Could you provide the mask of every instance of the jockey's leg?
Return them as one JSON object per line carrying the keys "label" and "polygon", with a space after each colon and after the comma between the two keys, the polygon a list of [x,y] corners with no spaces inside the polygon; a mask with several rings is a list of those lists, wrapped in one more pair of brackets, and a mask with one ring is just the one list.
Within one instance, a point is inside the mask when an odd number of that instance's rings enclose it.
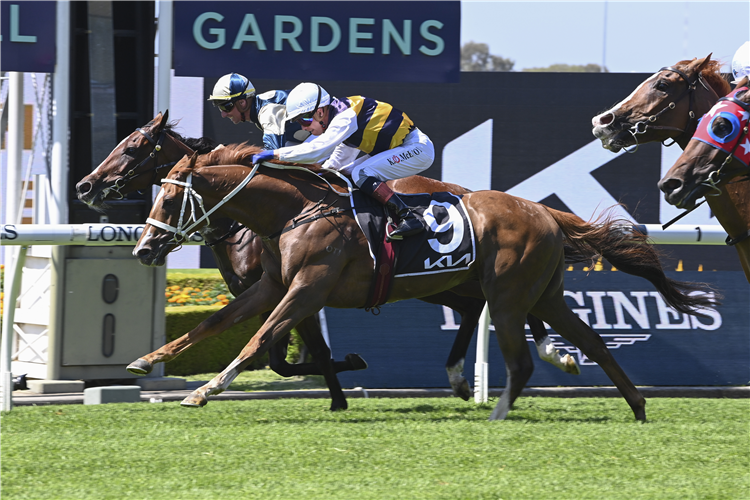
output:
{"label": "jockey's leg", "polygon": [[412,212],[402,199],[387,186],[384,181],[401,178],[418,174],[430,167],[434,159],[434,147],[430,139],[417,128],[406,135],[402,144],[373,156],[351,167],[352,178],[362,191],[394,211],[401,220],[397,228],[387,236],[392,240],[399,240],[424,230],[424,222]]}
{"label": "jockey's leg", "polygon": [[374,177],[366,177],[360,186],[361,191],[370,196],[397,214],[400,220],[398,227],[387,235],[390,240],[400,240],[406,237],[419,233],[425,229],[424,224],[399,197],[389,188],[385,182],[379,180]]}

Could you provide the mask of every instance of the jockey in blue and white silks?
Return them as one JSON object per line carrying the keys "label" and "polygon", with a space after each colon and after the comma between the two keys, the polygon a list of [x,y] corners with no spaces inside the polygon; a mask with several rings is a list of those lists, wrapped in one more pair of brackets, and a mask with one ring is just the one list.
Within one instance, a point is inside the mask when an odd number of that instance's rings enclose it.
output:
{"label": "jockey in blue and white silks", "polygon": [[286,102],[289,90],[272,90],[256,95],[256,90],[249,80],[243,76],[236,73],[231,73],[220,78],[215,85],[213,91],[208,100],[220,110],[223,118],[228,118],[235,124],[248,121],[256,125],[263,132],[263,148],[269,150],[281,148],[288,144],[297,144],[302,142],[311,135],[303,130],[300,125],[295,123],[286,121]]}
{"label": "jockey in blue and white silks", "polygon": [[329,157],[323,166],[348,173],[362,191],[394,210],[402,220],[397,228],[389,234],[389,239],[396,240],[424,230],[423,223],[384,182],[417,174],[427,169],[434,161],[434,146],[428,136],[419,130],[405,113],[386,103],[362,96],[354,96],[342,99],[333,98],[319,85],[312,83],[302,83],[290,92],[287,102],[287,120],[301,124],[302,129],[311,133],[316,139],[300,145],[282,148],[256,155],[259,161],[272,158],[299,163],[315,163]]}

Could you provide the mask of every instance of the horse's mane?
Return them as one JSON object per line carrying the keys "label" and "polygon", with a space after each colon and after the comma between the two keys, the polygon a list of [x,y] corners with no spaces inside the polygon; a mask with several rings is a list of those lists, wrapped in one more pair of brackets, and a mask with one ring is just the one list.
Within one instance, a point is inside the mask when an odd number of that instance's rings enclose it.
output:
{"label": "horse's mane", "polygon": [[[196,166],[223,165],[245,165],[250,166],[252,163],[252,156],[261,152],[264,148],[246,143],[231,144],[219,149],[214,150],[203,155],[199,156]],[[298,166],[306,168],[316,173],[322,172],[319,164],[298,164],[276,160],[270,162],[281,165]]]}
{"label": "horse's mane", "polygon": [[[173,121],[165,125],[165,131],[173,137],[187,146],[194,151],[196,151],[200,154],[206,154],[214,149],[219,145],[214,140],[206,137],[195,139],[197,138],[184,138],[181,134],[177,133],[175,129],[179,122],[180,121]],[[152,119],[145,127],[153,127],[156,123],[156,119]]]}
{"label": "horse's mane", "polygon": [[[731,90],[731,86],[727,80],[722,75],[720,71],[722,64],[720,61],[711,59],[701,71],[701,75],[708,84],[712,87],[716,94],[720,97],[727,95]],[[674,65],[677,67],[685,67],[696,60],[695,58],[691,60],[683,60]]]}

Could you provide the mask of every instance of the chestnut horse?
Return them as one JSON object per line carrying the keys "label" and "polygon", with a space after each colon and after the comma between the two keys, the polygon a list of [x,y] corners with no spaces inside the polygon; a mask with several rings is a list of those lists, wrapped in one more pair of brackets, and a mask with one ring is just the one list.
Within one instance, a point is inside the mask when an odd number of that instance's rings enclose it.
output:
{"label": "chestnut horse", "polygon": [[[147,224],[133,252],[144,265],[164,265],[167,255],[191,232],[201,227],[210,215],[230,217],[263,236],[263,275],[261,280],[185,336],[140,359],[149,364],[169,360],[198,341],[221,332],[241,320],[272,310],[266,322],[227,369],[183,400],[184,406],[204,406],[209,395],[224,391],[241,370],[286,335],[299,321],[325,306],[357,309],[365,303],[373,271],[367,242],[353,217],[339,180],[326,181],[317,175],[293,169],[246,167],[259,148],[237,144],[205,155],[183,158],[170,172],[155,202]],[[564,260],[563,237],[582,254],[617,254],[619,259],[664,275],[653,247],[644,243],[645,236],[627,231],[612,220],[590,225],[574,215],[551,210],[542,205],[495,191],[480,191],[463,195],[462,202],[475,231],[477,244],[476,259],[468,269],[447,273],[399,277],[394,280],[390,301],[406,300],[448,290],[487,301],[507,370],[507,385],[490,419],[504,419],[534,370],[524,332],[524,323],[529,313],[548,323],[605,371],[629,404],[637,420],[645,420],[645,400],[613,358],[602,339],[567,306],[563,294]],[[664,298],[674,307],[693,314],[696,307],[708,307],[714,302],[705,294],[693,294],[700,286],[670,281],[675,296]],[[205,214],[185,212],[187,202],[204,210]],[[303,217],[308,224],[298,224]]]}
{"label": "chestnut horse", "polygon": [[[746,276],[750,282],[750,198],[748,189],[750,185],[750,137],[748,131],[750,120],[750,93],[747,76],[738,84],[734,92],[723,98],[704,116],[701,126],[676,162],[659,182],[659,188],[663,191],[668,202],[680,208],[692,209],[700,197],[705,197],[729,235],[727,242],[738,250]],[[731,226],[719,218],[720,214],[731,214]],[[732,199],[724,194],[727,187],[734,187]]]}
{"label": "chestnut horse", "polygon": [[[123,140],[93,172],[82,179],[76,186],[79,199],[98,211],[104,209],[108,200],[119,199],[134,191],[148,189],[159,181],[180,158],[195,151],[205,155],[218,145],[210,139],[185,139],[174,131],[166,111]],[[237,296],[260,279],[263,271],[261,265],[261,240],[249,229],[228,218],[213,220],[200,231],[213,253],[220,272],[232,293]],[[468,401],[471,394],[469,385],[462,373],[465,356],[485,302],[469,297],[462,297],[450,292],[442,292],[436,295],[422,298],[426,302],[448,306],[461,314],[461,323],[446,365],[450,383],[456,395]],[[574,374],[580,373],[574,358],[568,354],[561,356],[548,337],[544,324],[532,316],[528,320],[540,357],[566,372]],[[321,374],[320,369],[313,363],[290,364],[285,361],[288,338],[272,347],[269,353],[269,366],[282,376]],[[462,195],[470,191],[454,184],[446,184],[419,176],[414,176],[389,182],[393,190],[405,193],[447,191]],[[315,358],[329,355],[315,314],[301,322],[296,328]],[[366,363],[357,354],[348,354],[343,362],[334,362],[336,372],[366,368]],[[345,398],[337,381],[329,385],[335,407],[346,407]],[[136,365],[129,368],[134,373],[142,375],[150,372],[153,367]]]}
{"label": "chestnut horse", "polygon": [[[719,98],[730,92],[731,86],[720,73],[722,62],[710,59],[710,55],[705,58],[681,61],[654,74],[637,87],[626,99],[592,119],[593,134],[601,140],[604,148],[617,152],[624,148],[632,148],[644,143],[674,141],[684,151],[696,129],[699,118],[709,111]],[[729,235],[738,253],[746,277],[750,282],[750,241],[737,241],[750,227],[750,182],[726,184],[720,194],[714,191],[706,199],[714,215]]]}

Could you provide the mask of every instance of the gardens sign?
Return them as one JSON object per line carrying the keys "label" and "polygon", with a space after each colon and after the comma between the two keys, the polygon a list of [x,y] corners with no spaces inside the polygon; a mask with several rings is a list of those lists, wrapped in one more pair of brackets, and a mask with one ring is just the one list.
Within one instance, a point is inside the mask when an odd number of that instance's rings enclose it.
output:
{"label": "gardens sign", "polygon": [[458,82],[460,74],[460,2],[455,1],[426,3],[413,1],[351,2],[267,2],[261,1],[239,2],[205,2],[177,1],[174,7],[174,69],[177,76],[217,77],[232,71],[254,78],[280,78],[312,80],[434,82]]}

